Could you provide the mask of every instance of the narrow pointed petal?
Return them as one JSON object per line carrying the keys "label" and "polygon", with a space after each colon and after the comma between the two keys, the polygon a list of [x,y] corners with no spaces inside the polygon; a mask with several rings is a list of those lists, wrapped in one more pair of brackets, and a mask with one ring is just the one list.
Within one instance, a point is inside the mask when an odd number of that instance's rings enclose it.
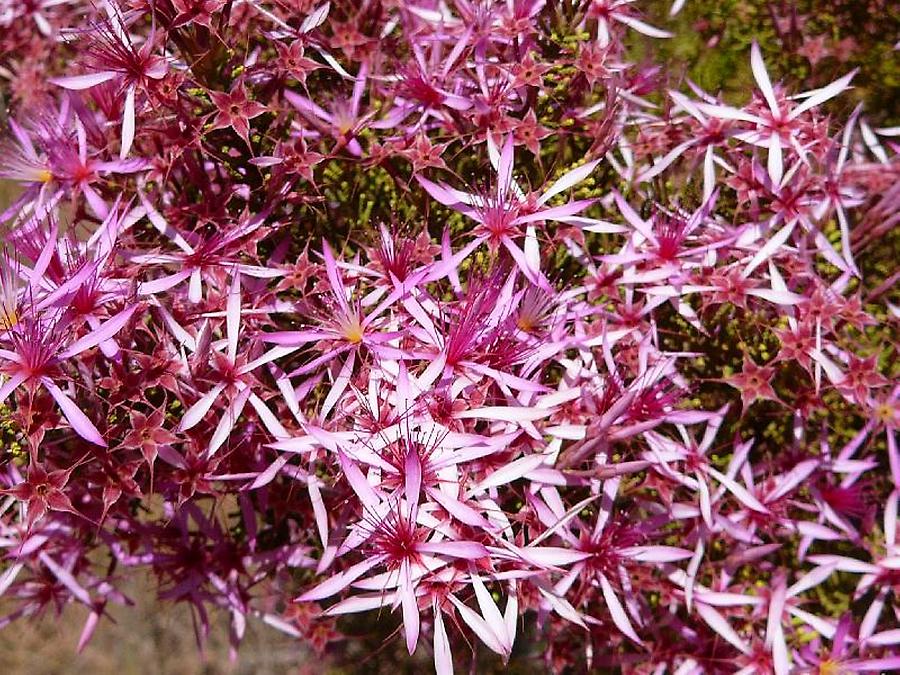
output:
{"label": "narrow pointed petal", "polygon": [[299,596],[296,600],[303,601],[314,601],[327,598],[341,591],[374,567],[382,562],[384,556],[373,556],[358,563],[344,571],[339,573]]}
{"label": "narrow pointed petal", "polygon": [[400,582],[398,590],[401,602],[404,630],[408,652],[411,656],[415,652],[420,629],[420,616],[414,589],[411,582],[408,560],[404,560],[401,565],[400,572]]}
{"label": "narrow pointed petal", "polygon": [[750,648],[740,637],[722,615],[711,607],[699,602],[696,606],[697,611],[706,623],[719,635],[742,653],[746,654],[750,654]]}
{"label": "narrow pointed petal", "polygon": [[245,389],[239,392],[225,410],[210,440],[209,447],[207,452],[209,456],[214,455],[217,451],[227,440],[230,434],[242,412],[251,392],[249,389]]}
{"label": "narrow pointed petal", "polygon": [[107,319],[104,323],[81,338],[59,353],[60,358],[68,358],[76,355],[90,348],[97,346],[103,342],[112,338],[124,327],[137,309],[137,305],[134,305]]}
{"label": "narrow pointed petal", "polygon": [[230,362],[234,363],[237,353],[241,314],[241,291],[240,274],[236,269],[233,273],[233,278],[231,287],[228,296],[226,312],[227,354]]}
{"label": "narrow pointed petal", "polygon": [[202,397],[186,411],[181,420],[179,426],[179,431],[185,431],[196,425],[208,412],[217,398],[225,388],[225,384],[218,384],[213,387],[213,389]]}
{"label": "narrow pointed petal", "polygon": [[433,605],[434,621],[434,637],[433,641],[434,657],[434,662],[436,675],[453,675],[452,653],[441,610],[435,601]]}
{"label": "narrow pointed petal", "polygon": [[617,628],[624,634],[638,644],[642,644],[642,642],[634,630],[628,617],[620,601],[616,595],[614,590],[605,575],[601,574],[598,576],[601,587],[601,589],[612,619]]}
{"label": "narrow pointed petal", "polygon": [[135,137],[135,92],[135,86],[131,86],[127,89],[123,115],[121,136],[120,159],[124,160],[128,156]]}
{"label": "narrow pointed petal", "polygon": [[543,205],[555,196],[584,181],[595,169],[602,159],[600,158],[586,163],[568,172],[558,179],[542,194],[538,200],[538,205]]}
{"label": "narrow pointed petal", "polygon": [[49,378],[43,376],[40,381],[57,403],[75,432],[84,439],[101,447],[107,447],[107,443],[94,425],[75,403]]}
{"label": "narrow pointed petal", "polygon": [[24,372],[16,372],[9,377],[9,379],[5,380],[0,388],[0,405],[2,405],[8,396],[24,382],[28,379],[28,374]]}
{"label": "narrow pointed petal", "polygon": [[51,78],[49,82],[65,89],[74,90],[81,90],[88,89],[108,81],[116,77],[116,73],[112,71],[103,71],[99,72],[81,75],[56,78]]}
{"label": "narrow pointed petal", "polygon": [[779,112],[778,102],[770,79],[764,63],[758,43],[754,41],[751,47],[751,68],[755,79],[773,115],[778,116]]}
{"label": "narrow pointed petal", "polygon": [[802,113],[815,107],[838,95],[849,88],[850,83],[856,74],[858,69],[854,69],[853,71],[826,86],[816,90],[799,105],[790,112],[789,119],[794,119]]}
{"label": "narrow pointed petal", "polygon": [[498,170],[498,195],[502,201],[508,193],[512,184],[512,176],[514,156],[514,143],[513,134],[509,134],[505,141],[501,152]]}

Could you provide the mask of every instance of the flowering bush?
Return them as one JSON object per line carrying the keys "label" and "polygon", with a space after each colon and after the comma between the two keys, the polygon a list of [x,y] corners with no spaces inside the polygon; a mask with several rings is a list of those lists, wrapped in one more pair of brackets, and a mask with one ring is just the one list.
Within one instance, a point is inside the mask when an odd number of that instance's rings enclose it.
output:
{"label": "flowering bush", "polygon": [[[882,107],[866,108],[854,83],[872,74],[843,67],[853,50],[806,40],[797,15],[773,17],[780,43],[747,41],[739,55],[752,79],[722,95],[682,74],[666,25],[704,14],[703,3],[643,4],[627,0],[470,2],[251,0],[1,0],[2,89],[10,107],[0,159],[0,177],[17,185],[16,196],[0,216],[0,399],[4,624],[78,602],[90,610],[78,648],[85,646],[113,604],[130,604],[121,582],[139,569],[155,577],[160,598],[190,605],[201,645],[216,611],[227,613],[235,650],[249,621],[262,621],[340,662],[341,642],[352,639],[374,654],[388,641],[443,674],[517,662],[549,670],[702,673],[876,672],[900,667],[900,546],[898,538],[900,387],[896,380],[898,129]],[[800,54],[816,68],[792,80],[775,66]]]}

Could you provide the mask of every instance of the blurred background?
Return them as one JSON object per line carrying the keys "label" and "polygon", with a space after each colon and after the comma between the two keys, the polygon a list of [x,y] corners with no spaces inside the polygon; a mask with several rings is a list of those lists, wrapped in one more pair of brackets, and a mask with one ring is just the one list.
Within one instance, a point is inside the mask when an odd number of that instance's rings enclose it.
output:
{"label": "blurred background", "polygon": [[[87,611],[85,607],[69,605],[58,618],[50,614],[38,620],[18,621],[0,630],[0,651],[4,656],[0,672],[12,675],[69,675],[76,673],[131,675],[199,675],[238,674],[271,675],[287,673],[324,673],[323,663],[311,658],[300,643],[257,622],[250,622],[238,663],[229,660],[227,619],[223,616],[214,617],[211,637],[203,654],[199,652],[195,641],[190,614],[186,607],[156,602],[153,589],[141,581],[132,582],[129,595],[138,605],[132,608],[110,607],[110,615],[114,621],[103,621],[82,654],[76,655],[76,648]],[[8,613],[0,601],[0,615]]]}

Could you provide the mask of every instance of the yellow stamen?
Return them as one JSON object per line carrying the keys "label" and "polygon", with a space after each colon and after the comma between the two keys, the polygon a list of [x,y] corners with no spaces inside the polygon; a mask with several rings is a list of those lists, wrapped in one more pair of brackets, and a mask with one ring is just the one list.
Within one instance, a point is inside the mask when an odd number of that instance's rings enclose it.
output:
{"label": "yellow stamen", "polygon": [[353,317],[343,321],[343,333],[346,340],[353,344],[357,344],[363,341],[364,331],[359,318]]}
{"label": "yellow stamen", "polygon": [[14,308],[10,309],[4,308],[0,308],[0,330],[8,330],[15,326],[19,321],[17,313]]}
{"label": "yellow stamen", "polygon": [[523,314],[518,318],[517,323],[517,327],[524,332],[527,333],[531,331],[535,328],[535,322],[533,317]]}
{"label": "yellow stamen", "polygon": [[892,405],[888,403],[882,403],[875,408],[875,415],[879,422],[884,423],[890,422],[893,418],[894,414],[894,410]]}

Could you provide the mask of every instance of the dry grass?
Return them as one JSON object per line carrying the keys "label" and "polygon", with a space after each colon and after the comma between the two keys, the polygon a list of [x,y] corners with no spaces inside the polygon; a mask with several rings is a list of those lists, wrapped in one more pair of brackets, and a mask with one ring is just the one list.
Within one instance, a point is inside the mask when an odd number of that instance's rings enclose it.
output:
{"label": "dry grass", "polygon": [[0,631],[0,651],[4,656],[1,672],[10,675],[65,675],[87,673],[94,675],[192,675],[245,674],[262,675],[304,672],[310,661],[301,644],[252,619],[237,663],[230,663],[228,655],[226,616],[220,615],[214,618],[213,633],[203,655],[198,652],[188,608],[157,602],[146,579],[144,584],[133,583],[128,595],[138,603],[136,607],[112,607],[110,611],[115,623],[108,620],[101,623],[88,647],[79,655],[75,651],[87,609],[72,604],[59,617],[49,614],[39,619],[19,621]]}

